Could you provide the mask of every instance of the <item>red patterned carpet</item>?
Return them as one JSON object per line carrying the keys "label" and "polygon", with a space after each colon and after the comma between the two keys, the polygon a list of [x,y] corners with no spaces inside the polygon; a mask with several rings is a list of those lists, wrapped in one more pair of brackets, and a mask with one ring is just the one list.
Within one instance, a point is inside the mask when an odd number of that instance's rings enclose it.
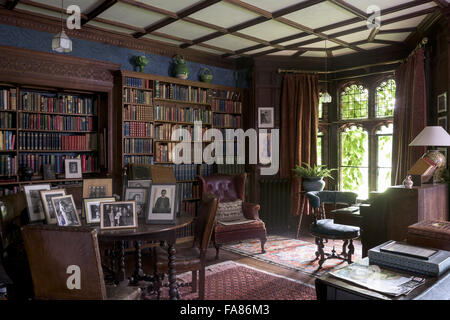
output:
{"label": "red patterned carpet", "polygon": [[[314,261],[317,248],[316,244],[305,241],[278,236],[269,236],[265,246],[266,253],[261,255],[260,240],[253,240],[243,241],[235,244],[227,245],[223,245],[223,249],[262,261],[315,276],[319,276],[335,268],[339,268],[348,264],[342,260],[336,259],[329,259],[324,262],[322,269],[318,270],[318,260]],[[325,253],[331,253],[334,244],[337,253],[341,253],[343,242],[338,240],[334,241],[330,240],[325,245]],[[362,252],[360,242],[354,241],[355,252],[352,260],[355,261],[361,259]]]}
{"label": "red patterned carpet", "polygon": [[[253,268],[233,261],[227,261],[206,267],[206,300],[315,300],[316,296],[314,287],[307,284],[271,273]],[[191,287],[180,287],[179,290],[182,300],[190,300],[198,298],[198,293],[191,293]],[[177,276],[177,283],[191,282],[191,272]],[[168,289],[163,287],[161,299],[168,299]]]}

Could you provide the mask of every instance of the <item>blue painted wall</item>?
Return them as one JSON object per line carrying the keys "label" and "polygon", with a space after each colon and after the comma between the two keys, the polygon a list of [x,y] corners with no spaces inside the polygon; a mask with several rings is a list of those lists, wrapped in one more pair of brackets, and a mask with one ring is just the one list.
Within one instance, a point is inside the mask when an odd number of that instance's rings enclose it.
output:
{"label": "blue painted wall", "polygon": [[[73,51],[67,55],[104,61],[121,64],[123,70],[135,70],[132,61],[133,57],[140,55],[144,55],[149,59],[149,64],[144,68],[144,72],[157,75],[167,76],[171,76],[171,57],[162,56],[96,42],[74,38],[72,38],[72,43]],[[0,24],[0,44],[10,46],[18,47],[52,53],[51,42],[54,35],[49,33],[32,30],[4,24]],[[246,75],[249,69],[233,70],[187,61],[187,64],[190,71],[189,80],[199,81],[198,75],[202,67],[208,67],[211,71],[213,75],[213,84],[244,88],[248,87]]]}

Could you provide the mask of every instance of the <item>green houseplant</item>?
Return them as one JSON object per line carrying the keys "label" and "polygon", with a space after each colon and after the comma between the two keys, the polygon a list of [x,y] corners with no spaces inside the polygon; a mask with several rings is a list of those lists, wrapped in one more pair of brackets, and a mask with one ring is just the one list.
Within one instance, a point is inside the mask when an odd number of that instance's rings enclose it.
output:
{"label": "green houseplant", "polygon": [[297,165],[294,169],[295,175],[303,178],[302,182],[303,188],[306,192],[311,191],[319,191],[323,190],[325,186],[325,182],[322,178],[329,178],[333,179],[331,173],[338,169],[329,169],[324,165],[314,165],[312,166],[307,163],[303,162],[301,166]]}

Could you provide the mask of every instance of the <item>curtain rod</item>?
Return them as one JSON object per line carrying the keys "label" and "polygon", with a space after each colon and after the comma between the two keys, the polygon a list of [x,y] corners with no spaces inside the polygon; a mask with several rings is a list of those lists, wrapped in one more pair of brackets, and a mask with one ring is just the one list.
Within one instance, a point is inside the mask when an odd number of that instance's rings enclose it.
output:
{"label": "curtain rod", "polygon": [[365,65],[347,68],[330,71],[324,71],[306,70],[284,69],[278,69],[278,73],[306,73],[323,74],[327,74],[343,72],[350,71],[367,68],[376,66],[387,65],[401,63],[405,60],[401,59],[397,59],[399,60],[396,60]]}

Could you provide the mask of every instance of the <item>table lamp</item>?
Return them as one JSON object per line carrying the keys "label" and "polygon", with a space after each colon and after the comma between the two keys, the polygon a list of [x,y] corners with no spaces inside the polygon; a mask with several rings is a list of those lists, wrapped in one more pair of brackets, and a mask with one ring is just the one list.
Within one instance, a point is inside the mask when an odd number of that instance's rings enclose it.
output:
{"label": "table lamp", "polygon": [[[444,146],[450,146],[450,136],[444,128],[440,126],[427,126],[421,131],[409,145],[410,146],[429,146],[433,147]],[[428,150],[422,157],[430,160],[436,164],[436,169],[433,176],[433,182],[440,182],[441,180],[442,174],[446,166],[446,159],[444,155],[439,150],[435,149]]]}

